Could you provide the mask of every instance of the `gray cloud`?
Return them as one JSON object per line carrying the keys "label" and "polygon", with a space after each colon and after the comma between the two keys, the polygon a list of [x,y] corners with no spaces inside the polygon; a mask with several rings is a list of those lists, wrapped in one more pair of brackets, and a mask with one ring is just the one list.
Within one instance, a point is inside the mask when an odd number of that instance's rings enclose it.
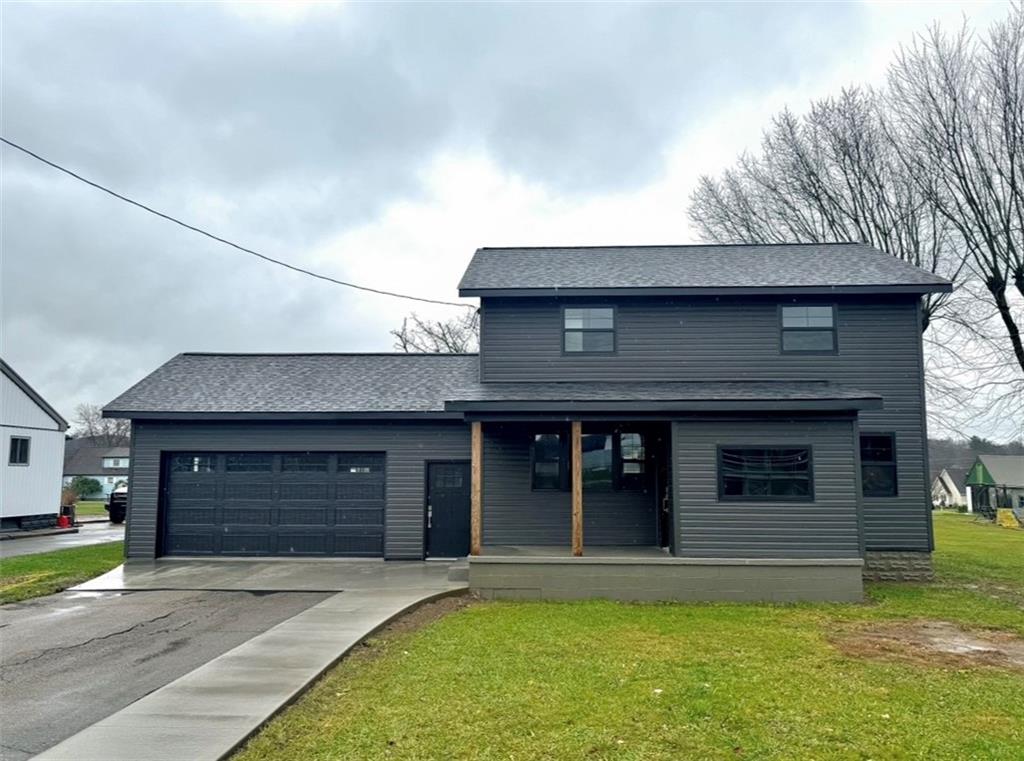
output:
{"label": "gray cloud", "polygon": [[[658,176],[666,148],[723,104],[793,83],[808,70],[832,65],[858,39],[862,10],[855,5],[347,5],[284,21],[244,15],[214,4],[9,4],[3,9],[2,133],[118,189],[247,244],[302,264],[322,242],[377,215],[390,203],[421,196],[420,171],[442,151],[478,151],[509,171],[571,197],[630,190]],[[359,312],[350,294],[269,267],[144,214],[3,149],[2,349],[5,357],[67,414],[77,401],[104,402],[171,355],[182,350],[357,350],[390,348],[387,331],[410,305],[382,300],[374,313]],[[331,273],[345,277],[345,261]]]}

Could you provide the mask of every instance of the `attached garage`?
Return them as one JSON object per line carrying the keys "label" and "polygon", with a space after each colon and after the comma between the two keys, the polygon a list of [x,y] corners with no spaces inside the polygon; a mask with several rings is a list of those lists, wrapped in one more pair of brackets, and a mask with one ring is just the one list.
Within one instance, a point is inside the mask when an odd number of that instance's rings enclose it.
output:
{"label": "attached garage", "polygon": [[163,471],[165,475],[163,544],[166,555],[381,557],[384,553],[385,492],[385,454],[370,452],[170,452],[164,456]]}

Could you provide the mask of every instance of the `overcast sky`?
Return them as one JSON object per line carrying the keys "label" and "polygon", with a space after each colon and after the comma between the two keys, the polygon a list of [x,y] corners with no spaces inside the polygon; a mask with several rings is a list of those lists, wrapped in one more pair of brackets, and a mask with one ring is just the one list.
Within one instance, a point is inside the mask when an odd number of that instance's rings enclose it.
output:
{"label": "overcast sky", "polygon": [[[796,109],[849,83],[880,83],[895,48],[934,20],[983,28],[1007,9],[1001,3],[641,5],[402,5],[6,4],[2,13],[2,135],[137,199],[245,245],[346,281],[455,301],[457,281],[476,246],[695,242],[684,212],[697,176],[722,170],[742,149],[755,147],[768,116],[786,105]],[[103,404],[180,351],[391,351],[390,331],[409,310],[440,317],[454,312],[344,289],[274,267],[144,213],[3,147],[0,354],[68,418],[80,402]]]}

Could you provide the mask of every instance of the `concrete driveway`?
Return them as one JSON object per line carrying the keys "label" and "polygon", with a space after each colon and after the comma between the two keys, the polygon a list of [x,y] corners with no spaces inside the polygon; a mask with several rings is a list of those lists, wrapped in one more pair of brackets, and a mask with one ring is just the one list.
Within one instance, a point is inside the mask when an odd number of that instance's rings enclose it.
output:
{"label": "concrete driveway", "polygon": [[[151,563],[132,563],[77,588],[77,594],[122,594],[129,603],[139,595],[194,595],[199,605],[243,594],[242,608],[250,608],[263,600],[281,618],[278,624],[226,652],[41,753],[38,761],[215,761],[223,759],[273,715],[303,692],[315,679],[364,638],[396,616],[424,602],[466,589],[465,581],[450,581],[448,565],[444,563],[324,560],[233,560],[161,560]],[[166,639],[158,652],[180,652],[191,648],[178,644],[177,615],[152,610],[133,631],[143,633],[148,626],[166,630]],[[209,628],[212,635],[237,627],[228,616]],[[285,620],[284,605],[306,606],[311,599],[320,601]],[[79,699],[86,700],[103,686],[85,687]],[[149,663],[140,653],[131,662]],[[196,619],[207,616],[204,610],[195,611]]]}
{"label": "concrete driveway", "polygon": [[[178,590],[123,593],[65,593],[0,608],[0,707],[0,759],[21,761],[128,706],[144,696],[329,597],[325,594],[302,592],[283,593],[219,592]],[[25,539],[2,544],[34,541]]]}
{"label": "concrete driveway", "polygon": [[77,533],[69,533],[56,535],[0,540],[0,558],[5,558],[37,553],[123,540],[125,529],[124,524],[116,525],[106,522],[84,523]]}

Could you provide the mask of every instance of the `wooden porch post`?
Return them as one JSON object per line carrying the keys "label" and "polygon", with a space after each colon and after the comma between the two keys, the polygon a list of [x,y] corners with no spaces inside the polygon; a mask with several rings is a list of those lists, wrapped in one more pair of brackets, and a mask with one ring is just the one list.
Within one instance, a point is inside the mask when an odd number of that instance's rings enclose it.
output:
{"label": "wooden porch post", "polygon": [[474,420],[471,424],[471,540],[470,554],[474,556],[480,555],[481,549],[482,527],[482,433],[481,422]]}
{"label": "wooden porch post", "polygon": [[580,421],[571,421],[571,472],[572,494],[572,555],[578,557],[583,555],[583,494],[582,471],[582,434]]}

